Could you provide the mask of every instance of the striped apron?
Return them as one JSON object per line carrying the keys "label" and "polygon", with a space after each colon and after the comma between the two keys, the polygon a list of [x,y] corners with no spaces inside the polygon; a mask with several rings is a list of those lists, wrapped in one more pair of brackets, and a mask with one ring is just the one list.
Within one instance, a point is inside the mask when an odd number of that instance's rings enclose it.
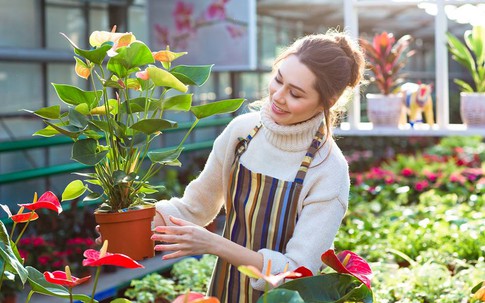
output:
{"label": "striped apron", "polygon": [[[245,139],[241,138],[235,152],[235,160],[231,168],[226,209],[226,218],[223,236],[230,240],[254,251],[266,248],[284,253],[287,243],[292,236],[297,219],[297,209],[298,199],[306,173],[315,153],[322,142],[323,134],[323,122],[313,140],[301,164],[294,182],[285,181],[253,172],[243,166],[239,161],[240,157],[245,151],[249,143],[260,128],[261,124],[257,125]],[[248,277],[239,273],[238,269],[222,259],[218,258],[212,277],[208,293],[212,296],[218,297],[221,303],[255,303],[263,293],[252,288]]]}

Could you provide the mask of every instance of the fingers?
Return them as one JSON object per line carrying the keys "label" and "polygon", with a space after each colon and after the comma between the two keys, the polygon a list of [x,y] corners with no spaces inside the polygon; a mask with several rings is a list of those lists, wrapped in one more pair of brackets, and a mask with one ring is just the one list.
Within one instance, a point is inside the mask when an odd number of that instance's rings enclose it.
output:
{"label": "fingers", "polygon": [[95,229],[96,233],[100,234],[98,235],[100,236],[96,238],[95,241],[96,244],[101,245],[103,241],[102,236],[100,230],[100,226],[98,225],[96,225]]}

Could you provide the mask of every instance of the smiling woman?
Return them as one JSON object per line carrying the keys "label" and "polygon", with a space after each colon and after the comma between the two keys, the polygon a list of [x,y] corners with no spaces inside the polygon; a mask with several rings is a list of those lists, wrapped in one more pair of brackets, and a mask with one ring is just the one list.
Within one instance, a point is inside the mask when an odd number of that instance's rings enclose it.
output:
{"label": "smiling woman", "polygon": [[[346,89],[356,86],[362,77],[364,65],[363,55],[356,43],[343,33],[331,32],[324,34],[306,36],[298,40],[277,58],[274,67],[274,77],[268,86],[269,96],[262,103],[260,110],[237,116],[216,140],[205,167],[200,176],[188,185],[182,197],[156,203],[157,215],[154,220],[155,232],[152,239],[160,243],[154,247],[157,251],[170,252],[162,258],[169,259],[188,255],[213,254],[219,257],[213,274],[209,293],[224,302],[256,302],[261,295],[265,285],[264,279],[249,278],[240,274],[236,268],[240,265],[247,265],[269,274],[274,274],[304,266],[315,274],[321,266],[320,253],[330,248],[347,208],[350,182],[347,162],[332,138],[332,108]],[[223,206],[226,213],[225,233],[221,236],[202,228],[215,218]],[[266,267],[268,263],[272,264],[271,270]]]}

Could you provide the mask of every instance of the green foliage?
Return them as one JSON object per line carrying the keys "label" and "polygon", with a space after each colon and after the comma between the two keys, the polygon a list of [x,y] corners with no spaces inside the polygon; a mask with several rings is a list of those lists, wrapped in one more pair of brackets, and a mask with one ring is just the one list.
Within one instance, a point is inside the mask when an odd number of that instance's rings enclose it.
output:
{"label": "green foliage", "polygon": [[124,295],[141,303],[149,303],[158,302],[157,300],[163,299],[171,301],[177,296],[185,293],[189,290],[195,292],[204,293],[207,291],[212,273],[215,263],[216,257],[212,255],[203,255],[200,259],[192,258],[185,258],[174,264],[171,270],[171,277],[167,278],[157,273],[150,274],[139,280],[131,280],[130,288],[125,291]]}
{"label": "green foliage", "polygon": [[485,26],[481,25],[476,25],[470,30],[465,31],[463,36],[465,43],[464,43],[451,33],[447,33],[448,43],[448,47],[453,59],[468,70],[473,79],[474,87],[473,87],[465,81],[460,79],[454,79],[455,83],[459,86],[460,90],[464,92],[478,92],[482,93],[485,92]]}

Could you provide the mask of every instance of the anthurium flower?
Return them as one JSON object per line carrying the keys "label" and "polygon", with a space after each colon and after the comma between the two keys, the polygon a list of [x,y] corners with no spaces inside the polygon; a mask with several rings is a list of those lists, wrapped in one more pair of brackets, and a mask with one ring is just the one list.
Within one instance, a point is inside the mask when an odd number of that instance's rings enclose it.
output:
{"label": "anthurium flower", "polygon": [[86,79],[91,75],[91,66],[90,66],[77,57],[74,57],[76,62],[75,67],[75,73],[80,77]]}
{"label": "anthurium flower", "polygon": [[59,271],[49,272],[47,271],[43,274],[46,280],[47,281],[51,283],[71,288],[87,281],[91,278],[91,276],[87,276],[82,278],[78,278],[74,276],[72,276],[70,271],[69,266],[66,266],[66,270],[64,271]]}
{"label": "anthurium flower", "polygon": [[263,279],[270,284],[275,287],[283,280],[287,278],[294,279],[302,276],[302,273],[294,271],[288,271],[288,263],[283,272],[275,275],[271,274],[271,260],[269,260],[268,263],[266,274],[263,274],[260,270],[255,267],[250,265],[244,266],[239,266],[238,269],[239,271],[248,276],[255,279]]}
{"label": "anthurium flower", "polygon": [[59,215],[62,211],[62,207],[56,195],[52,192],[51,191],[47,191],[37,200],[35,194],[33,202],[29,204],[19,204],[19,207],[20,206],[33,211],[43,208],[53,210],[57,212]]}
{"label": "anthurium flower", "polygon": [[133,42],[136,41],[136,37],[130,32],[124,33],[116,33],[116,26],[114,26],[111,32],[105,31],[95,31],[91,34],[89,38],[89,42],[92,47],[97,47],[101,46],[104,42],[113,42],[113,46],[112,49],[115,50],[120,47],[127,46]]}
{"label": "anthurium flower", "polygon": [[[473,288],[474,294],[472,298],[475,300],[480,300],[480,302],[485,302],[485,281],[481,283],[480,283],[476,286]],[[477,288],[478,288],[476,291],[474,290]]]}
{"label": "anthurium flower", "polygon": [[87,249],[83,254],[86,259],[83,260],[83,266],[91,266],[96,267],[104,265],[112,265],[127,268],[144,268],[144,266],[135,261],[129,257],[123,254],[115,253],[111,253],[107,252],[108,242],[109,241],[105,240],[102,247],[99,251],[92,249]]}
{"label": "anthurium flower", "polygon": [[343,273],[352,275],[366,285],[371,290],[371,285],[372,271],[369,265],[363,258],[356,254],[350,251],[346,250],[341,252],[336,255],[334,249],[329,249],[321,255],[322,262],[329,266],[339,273]]}
{"label": "anthurium flower", "polygon": [[22,206],[17,213],[18,214],[12,215],[12,214],[8,206],[0,203],[0,207],[7,213],[9,218],[13,220],[16,223],[23,223],[36,220],[39,218],[38,214],[32,211],[28,213],[23,213],[24,208]]}
{"label": "anthurium flower", "polygon": [[218,303],[220,302],[217,298],[213,297],[207,297],[200,293],[194,292],[189,292],[187,293],[179,296],[171,303]]}
{"label": "anthurium flower", "polygon": [[169,63],[182,56],[187,54],[187,52],[171,52],[167,46],[167,50],[163,50],[156,52],[154,52],[152,53],[155,60],[162,62],[164,62]]}

